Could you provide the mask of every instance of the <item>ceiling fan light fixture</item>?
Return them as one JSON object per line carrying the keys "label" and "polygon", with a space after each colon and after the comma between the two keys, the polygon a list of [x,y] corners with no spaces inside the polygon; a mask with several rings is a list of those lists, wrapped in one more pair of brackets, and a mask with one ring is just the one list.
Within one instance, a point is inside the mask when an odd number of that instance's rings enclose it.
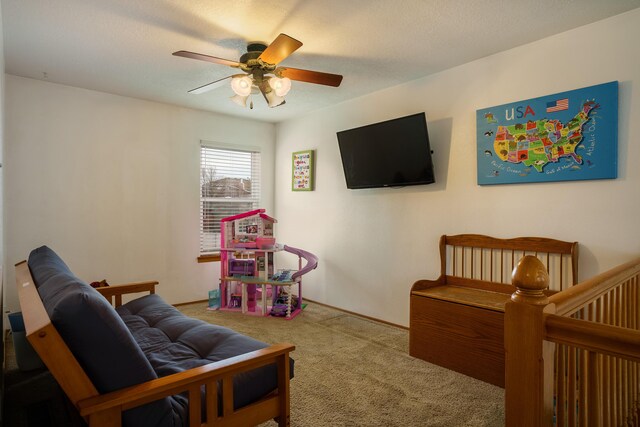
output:
{"label": "ceiling fan light fixture", "polygon": [[231,84],[232,89],[239,97],[246,97],[251,93],[251,89],[253,84],[251,77],[246,75],[239,77],[232,77]]}
{"label": "ceiling fan light fixture", "polygon": [[282,96],[278,96],[274,90],[272,90],[268,92],[264,92],[264,96],[267,102],[269,107],[272,108],[279,106],[285,103],[285,98]]}
{"label": "ceiling fan light fixture", "polygon": [[290,79],[286,77],[282,78],[276,77],[271,77],[269,80],[269,84],[270,86],[278,97],[283,97],[287,95],[291,88],[291,84],[292,84]]}
{"label": "ceiling fan light fixture", "polygon": [[246,103],[249,96],[250,95],[243,96],[239,95],[235,95],[230,98],[234,103],[235,103],[242,107],[245,107],[246,109]]}
{"label": "ceiling fan light fixture", "polygon": [[302,46],[301,42],[285,34],[279,34],[270,45],[259,42],[252,42],[247,45],[247,52],[241,56],[240,61],[235,61],[184,50],[174,52],[173,55],[227,66],[240,69],[242,73],[231,75],[191,90],[189,93],[202,93],[219,87],[230,78],[231,87],[235,94],[230,100],[243,107],[253,108],[252,94],[262,94],[269,107],[273,108],[285,104],[285,97],[291,89],[292,80],[335,87],[339,87],[343,77],[340,75],[287,67],[278,67],[278,64]]}

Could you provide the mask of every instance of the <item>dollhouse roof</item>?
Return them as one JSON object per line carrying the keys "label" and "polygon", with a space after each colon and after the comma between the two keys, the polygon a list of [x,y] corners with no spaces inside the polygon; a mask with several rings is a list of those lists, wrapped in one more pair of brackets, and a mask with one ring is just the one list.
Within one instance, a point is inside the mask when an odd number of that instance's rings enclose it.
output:
{"label": "dollhouse roof", "polygon": [[259,216],[263,219],[267,220],[274,223],[277,223],[277,221],[276,219],[269,216],[265,214],[261,213]]}
{"label": "dollhouse roof", "polygon": [[266,210],[264,209],[257,209],[255,210],[246,212],[221,219],[221,222],[228,222],[237,220],[253,216],[258,215],[262,218],[273,223],[277,223],[277,220],[265,214]]}

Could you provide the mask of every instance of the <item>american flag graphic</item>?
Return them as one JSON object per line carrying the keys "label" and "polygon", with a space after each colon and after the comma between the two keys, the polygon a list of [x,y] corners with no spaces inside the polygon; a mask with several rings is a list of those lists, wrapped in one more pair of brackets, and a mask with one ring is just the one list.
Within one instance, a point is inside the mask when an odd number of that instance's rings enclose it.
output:
{"label": "american flag graphic", "polygon": [[546,111],[548,113],[560,111],[569,109],[568,108],[568,98],[563,98],[565,99],[561,99],[551,102],[547,102],[547,106]]}

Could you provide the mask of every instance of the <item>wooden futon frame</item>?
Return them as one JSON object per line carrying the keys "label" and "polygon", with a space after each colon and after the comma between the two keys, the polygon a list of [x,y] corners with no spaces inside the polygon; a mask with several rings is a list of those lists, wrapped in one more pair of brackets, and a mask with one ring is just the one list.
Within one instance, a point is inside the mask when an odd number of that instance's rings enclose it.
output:
{"label": "wooden futon frame", "polygon": [[511,274],[520,259],[526,255],[536,256],[543,264],[552,279],[553,288],[548,294],[566,289],[577,282],[578,243],[535,237],[500,239],[482,235],[464,234],[451,236],[441,236],[440,243],[441,274],[437,280],[419,280],[412,287],[410,299],[410,355],[501,387],[505,385],[504,319],[505,305],[515,290],[511,282]]}
{"label": "wooden futon frame", "polygon": [[[16,264],[16,281],[28,339],[63,390],[91,427],[104,426],[120,426],[123,411],[169,396],[187,392],[189,399],[189,426],[253,426],[272,419],[277,419],[279,426],[288,426],[290,413],[289,382],[290,373],[289,354],[295,347],[288,344],[280,344],[174,374],[105,394],[99,393],[52,323],[43,305],[35,286],[26,261]],[[236,410],[233,404],[233,376],[269,364],[276,364],[278,372],[278,389],[260,401]],[[111,302],[114,297],[116,306],[120,305],[124,294],[143,292],[154,293],[157,282],[143,282],[96,289]],[[222,411],[218,410],[218,382],[222,383]],[[208,417],[204,424],[201,420],[201,406],[206,405]],[[206,401],[202,401],[201,387],[206,387]]]}

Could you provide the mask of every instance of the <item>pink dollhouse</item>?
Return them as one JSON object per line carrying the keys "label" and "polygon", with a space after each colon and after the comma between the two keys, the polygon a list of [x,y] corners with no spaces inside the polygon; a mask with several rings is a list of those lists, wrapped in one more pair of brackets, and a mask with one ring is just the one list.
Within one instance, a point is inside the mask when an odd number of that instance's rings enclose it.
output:
{"label": "pink dollhouse", "polygon": [[[317,266],[317,256],[303,250],[276,244],[274,233],[274,225],[277,221],[266,214],[263,208],[221,219],[221,246],[220,310],[239,311],[245,314],[261,316],[273,315],[290,319],[296,316],[302,310],[301,276]],[[274,255],[281,250],[297,255],[299,259],[299,270],[294,272],[281,270],[274,273]],[[306,266],[302,267],[302,258],[307,260]],[[297,284],[297,296],[292,292]]]}

